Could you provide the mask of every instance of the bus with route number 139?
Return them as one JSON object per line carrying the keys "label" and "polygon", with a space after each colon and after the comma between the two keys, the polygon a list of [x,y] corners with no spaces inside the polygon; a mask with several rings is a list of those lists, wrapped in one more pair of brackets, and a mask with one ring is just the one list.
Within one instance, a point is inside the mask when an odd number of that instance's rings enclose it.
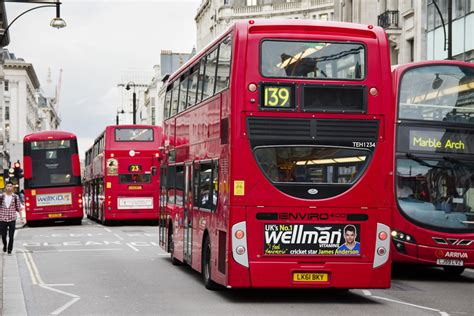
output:
{"label": "bus with route number 139", "polygon": [[163,163],[161,167],[161,187],[159,240],[162,247],[170,253],[172,264],[185,263],[201,273],[206,287],[211,290],[223,286],[230,288],[386,288],[390,286],[390,220],[393,207],[393,118],[389,53],[387,39],[383,29],[375,26],[300,20],[247,20],[236,23],[167,79],[164,113]]}

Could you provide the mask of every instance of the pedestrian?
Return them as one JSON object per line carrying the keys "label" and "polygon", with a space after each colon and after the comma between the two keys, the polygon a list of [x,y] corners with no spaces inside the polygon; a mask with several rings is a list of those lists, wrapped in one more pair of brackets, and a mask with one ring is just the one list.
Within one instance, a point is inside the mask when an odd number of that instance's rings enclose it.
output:
{"label": "pedestrian", "polygon": [[[4,254],[8,250],[8,255],[11,255],[13,248],[14,236],[16,220],[18,211],[21,219],[21,204],[18,195],[13,193],[13,183],[9,182],[6,185],[4,194],[0,198],[0,231],[2,236],[3,246],[3,250]],[[9,234],[8,248],[7,247],[7,230]]]}

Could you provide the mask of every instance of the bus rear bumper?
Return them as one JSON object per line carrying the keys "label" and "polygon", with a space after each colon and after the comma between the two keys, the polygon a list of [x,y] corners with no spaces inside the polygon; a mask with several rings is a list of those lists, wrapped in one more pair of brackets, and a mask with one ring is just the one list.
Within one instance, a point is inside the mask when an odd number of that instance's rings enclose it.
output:
{"label": "bus rear bumper", "polygon": [[159,216],[158,212],[155,211],[151,212],[148,210],[135,210],[125,211],[121,210],[120,212],[112,212],[106,213],[106,220],[113,220],[111,221],[118,220],[116,221],[123,220],[158,220]]}
{"label": "bus rear bumper", "polygon": [[78,219],[82,219],[84,214],[82,209],[78,210],[66,210],[50,211],[46,212],[42,211],[43,212],[27,211],[26,214],[26,218],[27,222],[35,221],[52,220],[61,220]]}
{"label": "bus rear bumper", "polygon": [[320,264],[309,263],[283,262],[250,262],[250,287],[259,288],[389,288],[391,280],[391,266],[389,262],[379,267],[374,269],[372,263],[338,262],[328,262]]}

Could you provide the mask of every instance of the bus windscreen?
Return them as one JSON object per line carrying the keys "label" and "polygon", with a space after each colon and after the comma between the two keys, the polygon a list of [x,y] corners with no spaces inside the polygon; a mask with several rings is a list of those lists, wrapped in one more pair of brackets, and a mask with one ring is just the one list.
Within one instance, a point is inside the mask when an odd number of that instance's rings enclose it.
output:
{"label": "bus windscreen", "polygon": [[27,181],[28,188],[35,188],[61,186],[69,186],[80,185],[80,177],[73,176],[71,159],[71,155],[77,153],[77,146],[72,140],[50,140],[46,141],[34,141],[29,144],[29,156],[31,157],[32,165],[32,178]]}

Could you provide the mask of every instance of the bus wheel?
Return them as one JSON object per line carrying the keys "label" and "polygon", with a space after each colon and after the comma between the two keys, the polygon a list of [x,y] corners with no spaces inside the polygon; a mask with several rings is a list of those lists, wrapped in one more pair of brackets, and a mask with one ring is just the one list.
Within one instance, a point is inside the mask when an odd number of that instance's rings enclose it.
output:
{"label": "bus wheel", "polygon": [[171,224],[169,229],[168,244],[168,249],[170,253],[170,257],[172,265],[179,266],[177,265],[181,265],[181,262],[174,257],[174,237],[172,225]]}
{"label": "bus wheel", "polygon": [[202,253],[202,274],[205,287],[209,290],[216,290],[219,288],[217,284],[213,281],[211,279],[211,246],[208,235],[207,235],[203,244]]}
{"label": "bus wheel", "polygon": [[445,272],[446,273],[452,276],[456,276],[460,275],[464,272],[465,268],[466,267],[450,266],[444,266],[443,268]]}

